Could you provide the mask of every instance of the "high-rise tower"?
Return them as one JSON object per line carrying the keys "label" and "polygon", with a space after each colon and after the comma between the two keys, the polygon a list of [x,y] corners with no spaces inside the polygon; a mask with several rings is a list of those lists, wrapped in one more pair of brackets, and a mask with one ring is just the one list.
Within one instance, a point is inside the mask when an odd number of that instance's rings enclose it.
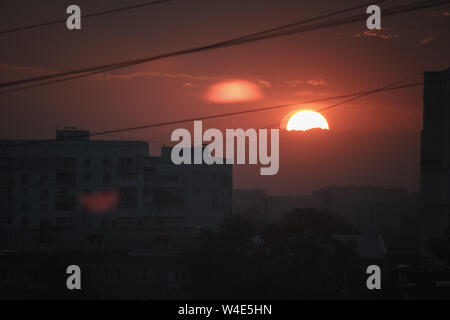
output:
{"label": "high-rise tower", "polygon": [[422,203],[420,224],[421,226],[421,252],[424,253],[425,245],[427,241],[433,238],[441,238],[445,236],[449,229],[450,197],[450,80],[450,69],[440,72],[425,72],[424,77],[425,84],[423,94],[423,127],[421,137],[421,189]]}

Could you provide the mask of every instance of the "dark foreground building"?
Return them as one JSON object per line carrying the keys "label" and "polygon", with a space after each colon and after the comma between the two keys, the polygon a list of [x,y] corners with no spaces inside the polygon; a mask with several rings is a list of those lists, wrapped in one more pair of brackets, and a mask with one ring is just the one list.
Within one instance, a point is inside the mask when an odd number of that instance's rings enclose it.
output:
{"label": "dark foreground building", "polygon": [[420,223],[421,227],[421,243],[422,253],[424,253],[426,242],[434,238],[442,238],[448,233],[449,227],[450,199],[450,87],[450,69],[440,72],[426,72],[424,76],[425,82],[423,96],[423,125],[421,147],[421,194],[422,198],[421,219]]}
{"label": "dark foreground building", "polygon": [[[144,299],[179,298],[185,296],[189,280],[183,267],[179,262],[180,255],[192,244],[193,238],[202,229],[213,229],[219,226],[225,217],[231,215],[232,183],[232,165],[174,165],[171,160],[171,147],[163,147],[159,157],[149,157],[149,144],[141,141],[107,141],[91,140],[89,132],[67,128],[57,132],[55,140],[0,141],[0,299],[45,298]],[[82,271],[83,290],[77,294],[66,289],[66,268],[71,265],[79,265]]]}

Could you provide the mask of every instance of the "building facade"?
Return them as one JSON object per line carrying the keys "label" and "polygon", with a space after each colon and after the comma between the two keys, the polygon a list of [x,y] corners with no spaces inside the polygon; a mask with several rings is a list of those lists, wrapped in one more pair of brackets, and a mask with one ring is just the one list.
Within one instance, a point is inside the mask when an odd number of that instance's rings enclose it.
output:
{"label": "building facade", "polygon": [[140,223],[138,218],[180,220],[185,226],[196,226],[211,227],[217,226],[225,216],[231,214],[232,182],[232,167],[228,165],[174,165],[170,160],[171,147],[163,147],[161,157],[149,157],[149,146],[147,142],[137,141],[109,141],[91,140],[88,131],[68,128],[57,132],[57,140],[45,141],[0,141],[0,225],[7,225],[19,228],[38,228],[44,219],[59,227],[91,226],[96,223],[107,224],[125,220]]}
{"label": "building facade", "polygon": [[424,76],[425,82],[423,96],[423,128],[421,138],[421,196],[422,200],[421,215],[421,243],[423,253],[428,240],[435,238],[443,238],[449,231],[450,195],[450,83],[448,80],[450,76],[450,69],[440,72],[426,72]]}

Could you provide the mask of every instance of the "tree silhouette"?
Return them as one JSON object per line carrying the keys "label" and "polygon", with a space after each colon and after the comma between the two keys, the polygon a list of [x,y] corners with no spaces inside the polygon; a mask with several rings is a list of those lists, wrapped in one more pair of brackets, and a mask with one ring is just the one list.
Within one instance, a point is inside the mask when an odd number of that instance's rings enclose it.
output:
{"label": "tree silhouette", "polygon": [[238,217],[232,217],[225,221],[218,231],[204,231],[198,236],[195,247],[184,257],[184,261],[191,273],[193,298],[214,299],[282,299],[315,298],[341,298],[348,297],[355,286],[355,278],[351,276],[357,266],[357,259],[352,245],[338,240],[333,235],[347,233],[352,231],[345,222],[314,209],[298,209],[284,217],[283,221],[278,225],[269,225],[257,233],[250,223]]}

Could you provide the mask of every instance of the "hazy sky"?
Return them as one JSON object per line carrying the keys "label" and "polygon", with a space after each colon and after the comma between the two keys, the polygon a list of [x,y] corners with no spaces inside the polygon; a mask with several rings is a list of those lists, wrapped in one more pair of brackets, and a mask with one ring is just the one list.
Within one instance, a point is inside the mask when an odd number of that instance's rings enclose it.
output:
{"label": "hazy sky", "polygon": [[[363,22],[244,45],[163,60],[120,70],[101,76],[0,96],[0,138],[54,138],[54,129],[66,126],[75,126],[94,131],[141,125],[150,123],[287,103],[293,103],[376,88],[418,72],[449,68],[450,46],[449,41],[450,5],[431,9],[382,18],[383,32],[376,34],[368,33]],[[64,24],[8,34],[0,35],[0,82],[58,71],[113,62],[206,44],[354,6],[363,2],[326,0],[312,1],[284,0],[271,1],[249,0],[176,0],[166,4],[84,20],[81,31],[69,32]],[[357,146],[351,159],[345,159],[346,153],[341,148],[332,152],[345,163],[357,162],[358,174],[353,167],[342,173],[342,165],[318,171],[316,176],[301,180],[302,155],[317,153],[320,161],[325,161],[319,149],[326,145],[329,152],[331,140],[301,149],[294,138],[288,136],[291,162],[280,171],[279,177],[265,180],[247,173],[246,179],[235,179],[235,186],[264,187],[275,193],[308,192],[318,186],[334,183],[378,184],[387,186],[402,185],[413,189],[417,187],[419,133],[421,126],[422,88],[416,87],[372,96],[350,103],[324,113],[337,144],[352,141]],[[145,1],[87,0],[70,1],[52,0],[33,1],[17,0],[0,3],[0,30],[22,25],[63,18],[68,5],[77,3],[85,14]],[[229,79],[249,81],[259,86],[262,93],[258,99],[247,103],[219,104],[205,100],[208,90],[214,83]],[[262,127],[281,119],[293,108],[207,122],[207,126],[222,128],[247,127]],[[150,140],[152,153],[157,152],[162,143],[167,142],[174,127],[125,133],[107,139],[124,138]],[[384,156],[385,166],[373,162],[363,146],[374,142],[370,152]],[[407,1],[387,1],[381,8],[411,2]],[[395,135],[383,148],[380,138],[390,134]],[[396,169],[411,168],[398,177],[390,177]],[[307,105],[311,109],[329,105],[325,103],[318,105]],[[300,176],[296,181],[289,181],[294,172]],[[406,158],[389,161],[398,154]],[[378,139],[365,138],[379,133]],[[332,178],[334,172],[340,177]]]}

